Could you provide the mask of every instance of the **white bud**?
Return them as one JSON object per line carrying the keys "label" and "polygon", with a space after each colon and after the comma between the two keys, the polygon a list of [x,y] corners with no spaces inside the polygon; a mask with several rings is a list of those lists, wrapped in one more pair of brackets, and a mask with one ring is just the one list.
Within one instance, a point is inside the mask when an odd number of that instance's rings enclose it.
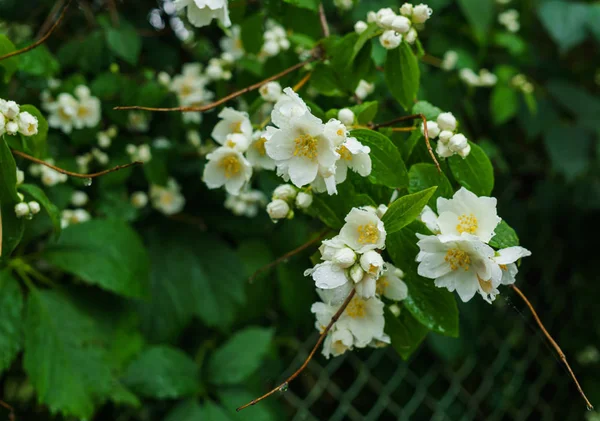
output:
{"label": "white bud", "polygon": [[446,130],[444,130],[440,132],[439,136],[439,140],[444,143],[447,143],[454,134],[452,131]]}
{"label": "white bud", "polygon": [[99,147],[103,148],[107,148],[111,146],[112,140],[111,139],[106,132],[99,132],[97,135],[97,140]]}
{"label": "white bud", "polygon": [[23,183],[24,181],[25,175],[23,171],[17,168],[16,171],[16,177],[17,185],[19,185]]}
{"label": "white bud", "polygon": [[201,138],[199,132],[196,130],[189,130],[186,134],[187,140],[189,144],[195,147],[199,147],[201,144]]}
{"label": "white bud", "polygon": [[87,204],[89,199],[87,194],[85,192],[81,191],[74,191],[71,197],[71,204],[77,207],[79,207],[83,206]]}
{"label": "white bud", "polygon": [[18,115],[20,111],[20,107],[19,106],[16,102],[12,101],[7,101],[2,104],[2,108],[0,110],[5,116],[8,120],[13,119]]}
{"label": "white bud", "polygon": [[456,131],[457,123],[456,119],[451,112],[446,112],[438,115],[437,119],[437,123],[440,129],[443,130],[448,130],[453,132],[455,129]]}
{"label": "white bud", "polygon": [[367,14],[367,22],[369,23],[373,23],[377,21],[377,16],[376,12],[373,11],[369,11]]}
{"label": "white bud", "polygon": [[267,205],[267,213],[269,214],[270,218],[274,220],[286,218],[290,211],[290,207],[286,201],[280,199],[276,199],[271,202]]}
{"label": "white bud", "polygon": [[410,17],[408,16],[412,16],[413,10],[413,5],[410,3],[404,3],[400,8],[400,13],[405,16]]}
{"label": "white bud", "polygon": [[386,205],[382,204],[377,207],[376,213],[379,218],[382,218],[385,213],[387,212],[388,208]]}
{"label": "white bud", "polygon": [[282,86],[277,82],[274,81],[266,83],[259,88],[259,92],[261,96],[265,101],[272,102],[277,102],[281,96],[282,92]]}
{"label": "white bud", "polygon": [[32,214],[37,214],[41,211],[41,207],[39,203],[35,201],[32,201],[28,203],[28,205],[29,209]]}
{"label": "white bud", "polygon": [[396,317],[398,317],[399,316],[401,312],[401,308],[396,304],[393,304],[389,306],[389,308],[390,312]]}
{"label": "white bud", "polygon": [[338,111],[338,120],[340,120],[344,125],[348,126],[353,124],[354,122],[355,116],[354,112],[350,109],[348,108],[343,108]]}
{"label": "white bud", "polygon": [[437,142],[436,152],[439,156],[443,158],[447,158],[453,155],[453,152],[442,142]]}
{"label": "white bud", "polygon": [[423,23],[427,21],[430,17],[432,15],[433,11],[430,7],[424,4],[419,4],[419,5],[413,7],[412,21],[416,23]]}
{"label": "white bud", "polygon": [[116,126],[112,125],[106,131],[107,135],[111,138],[112,138],[116,137],[118,133],[118,129]]}
{"label": "white bud", "polygon": [[235,62],[235,58],[232,53],[227,52],[223,52],[221,55],[221,59],[225,62],[231,64]]}
{"label": "white bud", "polygon": [[395,268],[393,271],[393,275],[397,276],[397,277],[402,279],[404,276],[404,272],[399,268]]}
{"label": "white bud", "polygon": [[402,35],[398,34],[392,30],[387,30],[379,37],[379,41],[384,48],[389,50],[397,48],[400,44],[402,40]]}
{"label": "white bud", "polygon": [[368,26],[368,25],[366,22],[362,21],[357,21],[354,26],[354,29],[356,33],[360,34],[366,30]]}
{"label": "white bud", "polygon": [[163,71],[162,71],[158,73],[158,81],[161,85],[166,86],[170,85],[171,81],[171,78],[169,74]]}
{"label": "white bud", "polygon": [[6,117],[0,111],[0,135],[4,134],[5,130],[6,121]]}
{"label": "white bud", "polygon": [[288,184],[282,184],[277,187],[273,192],[272,198],[275,199],[287,200],[291,200],[295,199],[297,194],[297,190],[292,185]]}
{"label": "white bud", "polygon": [[73,211],[72,220],[72,222],[77,223],[82,223],[87,221],[91,219],[90,215],[86,210],[82,209],[77,209]]}
{"label": "white bud", "polygon": [[376,20],[377,24],[381,27],[388,28],[391,23],[396,15],[395,14],[391,8],[382,8],[377,12],[376,16]]}
{"label": "white bud", "polygon": [[384,263],[383,259],[379,253],[373,250],[369,250],[363,254],[360,258],[360,264],[363,270],[371,275],[375,276],[379,275],[383,268]]}
{"label": "white bud", "polygon": [[[440,131],[440,129],[437,123],[432,121],[427,121],[427,125],[428,135],[430,139],[434,139],[439,135]],[[424,136],[424,125],[422,122],[421,127],[421,132]]]}
{"label": "white bud", "polygon": [[312,202],[313,202],[313,198],[312,194],[307,193],[303,192],[299,192],[296,197],[296,202],[295,200],[296,206],[300,209],[306,209],[311,206]]}
{"label": "white bud", "polygon": [[83,85],[78,85],[75,89],[74,94],[80,99],[86,99],[90,97],[91,95],[90,89],[87,86]]}
{"label": "white bud", "polygon": [[471,146],[467,143],[467,144],[464,148],[457,152],[459,156],[460,156],[464,159],[465,158],[469,155],[471,150]]}
{"label": "white bud", "polygon": [[273,41],[266,41],[261,49],[269,56],[274,56],[278,54],[280,50],[279,44],[277,42]]}
{"label": "white bud", "polygon": [[411,28],[406,34],[404,39],[405,39],[407,43],[412,44],[415,42],[418,36],[418,34],[415,28]]}
{"label": "white bud", "polygon": [[26,203],[22,202],[15,205],[15,213],[18,218],[22,218],[30,214],[30,210],[28,205]]}
{"label": "white bud", "polygon": [[137,146],[136,146],[132,144],[128,144],[127,146],[126,144],[126,152],[130,155],[135,155],[137,151]]}
{"label": "white bud", "polygon": [[137,160],[146,163],[150,161],[152,157],[150,146],[146,144],[141,144],[137,149]]}
{"label": "white bud", "polygon": [[400,15],[401,16],[396,16],[391,23],[390,28],[401,34],[407,33],[409,30],[411,26],[411,22],[410,21],[407,17]]}
{"label": "white bud", "polygon": [[458,152],[466,147],[468,144],[467,138],[462,134],[458,133],[451,137],[448,143],[448,147],[451,151],[456,152]]}
{"label": "white bud", "polygon": [[479,80],[481,85],[484,86],[492,86],[496,84],[497,82],[497,76],[493,73],[486,69],[481,69],[479,75]]}
{"label": "white bud", "polygon": [[5,127],[6,133],[10,134],[8,135],[13,135],[17,133],[19,128],[18,123],[15,121],[9,121],[6,125]]}
{"label": "white bud", "polygon": [[19,132],[25,136],[32,136],[38,134],[38,119],[34,116],[28,112],[22,112],[17,116],[17,121],[19,128]]}
{"label": "white bud", "polygon": [[350,278],[351,278],[353,282],[357,283],[361,281],[364,275],[364,271],[361,266],[360,264],[356,264],[350,268],[349,272]]}
{"label": "white bud", "polygon": [[353,265],[356,261],[357,257],[355,252],[351,248],[345,247],[340,249],[333,255],[332,262],[342,268],[347,268]]}
{"label": "white bud", "polygon": [[131,203],[134,207],[139,209],[144,207],[147,205],[148,201],[148,197],[146,193],[142,191],[137,191],[132,194],[130,199]]}

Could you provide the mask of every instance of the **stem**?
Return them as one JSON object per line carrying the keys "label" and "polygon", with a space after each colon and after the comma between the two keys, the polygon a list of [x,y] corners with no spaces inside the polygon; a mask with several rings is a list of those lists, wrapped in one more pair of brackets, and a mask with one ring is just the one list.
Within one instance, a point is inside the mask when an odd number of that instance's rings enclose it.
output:
{"label": "stem", "polygon": [[529,308],[534,318],[542,331],[554,348],[570,374],[580,394],[586,402],[587,408],[589,410],[593,410],[593,407],[583,391],[573,371],[568,363],[565,355],[559,346],[556,342],[551,336],[542,323],[534,308],[524,294],[519,288],[514,285],[509,286],[516,292]]}
{"label": "stem", "polygon": [[14,409],[13,407],[4,401],[0,399],[0,405],[9,411],[9,417],[8,415],[9,421],[15,421],[16,419]]}
{"label": "stem", "polygon": [[417,129],[413,127],[397,127],[390,129],[394,132],[411,132]]}
{"label": "stem", "polygon": [[356,291],[353,288],[336,313],[332,317],[330,322],[320,335],[318,341],[312,349],[309,355],[299,369],[298,369],[282,383],[267,393],[236,409],[237,413],[238,412],[250,406],[252,406],[275,393],[282,390],[286,389],[290,382],[296,378],[307,366],[313,357],[319,347],[324,340],[328,333],[347,307],[354,296]]}
{"label": "stem", "polygon": [[118,106],[113,109],[118,110],[141,110],[161,112],[170,112],[174,111],[185,112],[203,112],[209,110],[249,92],[257,89],[266,83],[276,80],[298,69],[315,60],[320,59],[316,55],[307,60],[296,64],[280,72],[259,82],[237,91],[209,104],[201,106],[185,106],[170,108],[156,108],[140,106]]}
{"label": "stem", "polygon": [[38,164],[43,165],[54,170],[58,172],[72,177],[85,179],[98,177],[127,168],[132,166],[139,165],[143,165],[143,162],[139,161],[135,161],[129,164],[119,165],[109,169],[96,173],[84,174],[72,172],[55,166],[44,161],[29,155],[17,150],[12,149],[13,153],[26,159]]}
{"label": "stem", "polygon": [[330,36],[330,32],[329,27],[325,13],[324,7],[322,2],[320,2],[318,12],[319,10],[319,15],[321,27],[322,28],[323,36],[326,38]]}
{"label": "stem", "polygon": [[37,41],[30,45],[21,49],[14,51],[0,57],[0,61],[29,51],[34,49],[46,41],[46,40],[58,26],[62,20],[72,0],[69,0],[63,9],[59,17],[52,26],[46,34]]}
{"label": "stem", "polygon": [[436,57],[432,56],[428,54],[426,54],[421,57],[421,61],[428,64],[441,68],[442,66],[443,60],[440,59]]}

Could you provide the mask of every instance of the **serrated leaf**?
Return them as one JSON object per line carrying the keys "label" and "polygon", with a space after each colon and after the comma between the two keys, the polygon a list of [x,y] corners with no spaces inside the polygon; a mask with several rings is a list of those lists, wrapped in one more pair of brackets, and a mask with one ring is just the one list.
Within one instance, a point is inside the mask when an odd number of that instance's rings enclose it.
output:
{"label": "serrated leaf", "polygon": [[[3,77],[4,83],[8,83],[16,70],[17,70],[19,62],[19,56],[13,56],[13,57],[0,61],[0,66],[4,69],[3,73]],[[14,44],[10,41],[6,35],[0,33],[0,56],[8,54],[16,50]]]}
{"label": "serrated leaf", "polygon": [[385,65],[385,78],[388,86],[392,94],[405,110],[411,109],[419,89],[420,73],[417,59],[410,46],[407,42],[403,41],[398,48],[388,51],[387,58]]}
{"label": "serrated leaf", "polygon": [[173,399],[192,395],[199,389],[199,379],[198,366],[189,356],[178,349],[164,345],[148,348],[131,363],[124,374],[123,382],[138,394],[144,397],[159,399]]}
{"label": "serrated leaf", "polygon": [[218,385],[230,385],[239,383],[243,381],[255,371],[261,364],[263,359],[270,348],[274,332],[270,329],[251,327],[237,333],[232,337],[212,354],[208,362],[208,378],[211,383]]}
{"label": "serrated leaf", "polygon": [[505,221],[501,221],[495,229],[495,234],[489,242],[489,245],[497,249],[500,249],[519,245],[519,239],[516,233],[513,228],[508,225]]}
{"label": "serrated leaf", "polygon": [[437,198],[441,197],[448,198],[453,195],[453,189],[449,181],[443,172],[439,172],[437,168],[434,164],[419,163],[413,165],[409,171],[409,184],[408,189],[409,193],[415,193],[431,187],[436,186],[437,188],[429,200],[428,205],[435,210]]}
{"label": "serrated leaf", "polygon": [[563,53],[580,43],[586,38],[586,28],[588,17],[588,6],[580,3],[572,3],[561,1],[551,1],[543,3],[539,8],[538,13],[541,21],[548,32]]}
{"label": "serrated leaf", "polygon": [[121,19],[118,28],[108,28],[106,32],[107,45],[113,53],[127,62],[132,65],[136,65],[138,61],[142,46],[142,41],[140,36],[134,27]]}
{"label": "serrated leaf", "polygon": [[55,234],[57,238],[59,237],[62,229],[61,224],[61,213],[57,206],[53,204],[42,189],[35,185],[29,184],[23,184],[19,186],[19,190],[23,191],[25,193],[30,196],[36,201],[40,203],[42,207],[46,210],[51,220],[54,227]]}
{"label": "serrated leaf", "polygon": [[398,317],[394,316],[387,307],[384,309],[385,323],[385,333],[390,336],[392,346],[404,360],[407,360],[410,356],[418,347],[424,339],[429,331],[424,325],[420,323],[413,317],[409,311],[403,310]]}
{"label": "serrated leaf", "polygon": [[490,107],[493,121],[495,125],[500,125],[508,121],[512,118],[516,116],[519,107],[518,94],[514,89],[504,85],[496,85],[493,90],[490,100]]}
{"label": "serrated leaf", "polygon": [[21,240],[24,230],[24,221],[16,216],[15,211],[15,207],[20,201],[16,188],[16,166],[14,158],[4,136],[0,136],[0,258],[5,259],[9,257]]}
{"label": "serrated leaf", "polygon": [[399,231],[417,218],[436,190],[438,186],[434,186],[422,191],[416,193],[403,196],[395,200],[389,207],[382,219],[384,223],[387,234],[389,235]]}
{"label": "serrated leaf", "polygon": [[44,258],[51,264],[67,272],[80,277],[83,281],[100,287],[126,297],[143,297],[147,295],[148,289],[148,256],[141,240],[135,232],[125,223],[114,220],[92,220],[85,223],[71,225],[63,230],[62,236],[57,243],[49,246],[43,253]]}
{"label": "serrated leaf", "polygon": [[9,368],[15,358],[22,347],[23,302],[24,303],[23,295],[18,282],[11,274],[10,270],[7,269],[0,272],[0,375],[5,370]]}
{"label": "serrated leaf", "polygon": [[448,160],[451,171],[456,181],[469,190],[479,196],[490,196],[494,186],[494,173],[492,164],[484,151],[476,144],[469,142],[471,149],[470,154],[464,159],[456,155],[449,158]]}

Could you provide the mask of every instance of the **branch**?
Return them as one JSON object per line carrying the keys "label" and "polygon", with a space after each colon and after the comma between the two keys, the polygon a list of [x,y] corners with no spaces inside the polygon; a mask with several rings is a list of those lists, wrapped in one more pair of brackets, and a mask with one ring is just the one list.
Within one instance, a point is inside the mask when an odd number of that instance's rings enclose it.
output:
{"label": "branch", "polygon": [[320,2],[319,5],[319,10],[318,8],[319,14],[320,22],[324,38],[325,37],[326,38],[330,36],[330,32],[327,20],[325,13],[324,7],[322,2]]}
{"label": "branch", "polygon": [[545,328],[531,303],[528,300],[522,291],[517,287],[514,284],[510,286],[521,298],[529,308],[534,318],[542,331],[554,348],[570,374],[581,396],[582,396],[586,403],[588,410],[593,410],[593,407],[583,391],[573,371],[568,363],[565,355],[559,346],[551,336]]}
{"label": "branch", "polygon": [[9,53],[0,57],[0,61],[1,61],[14,56],[19,55],[34,49],[46,41],[46,40],[58,26],[62,20],[72,0],[69,0],[63,9],[59,17],[45,35],[37,41],[30,45],[26,47]]}
{"label": "branch", "polygon": [[52,169],[58,172],[72,177],[85,179],[89,179],[98,177],[127,168],[132,166],[139,165],[143,165],[143,162],[139,161],[135,161],[131,163],[117,166],[97,173],[84,174],[72,172],[55,166],[44,161],[29,155],[17,150],[11,149],[14,154],[33,162],[47,167]]}
{"label": "branch", "polygon": [[296,64],[285,70],[279,73],[247,87],[237,91],[209,104],[201,106],[185,106],[170,108],[156,108],[140,106],[118,106],[113,109],[116,110],[141,110],[161,112],[170,112],[174,111],[185,112],[203,112],[209,110],[238,97],[246,93],[257,89],[266,83],[276,80],[298,69],[315,60],[320,59],[316,55],[307,60]]}
{"label": "branch", "polygon": [[0,399],[0,405],[9,411],[9,415],[8,417],[9,421],[15,421],[16,419],[14,410],[12,406]]}
{"label": "branch", "polygon": [[238,412],[250,406],[252,406],[277,392],[286,390],[290,382],[296,378],[307,366],[313,357],[319,347],[324,340],[328,333],[347,307],[354,296],[356,291],[353,288],[336,313],[334,314],[326,328],[322,332],[317,342],[306,359],[299,369],[298,369],[282,383],[267,393],[236,409],[237,413]]}
{"label": "branch", "polygon": [[426,117],[422,114],[412,114],[414,115],[402,116],[384,123],[373,124],[369,127],[373,130],[383,127],[391,126],[399,122],[410,120],[418,119],[422,119],[424,129],[423,129],[425,140],[429,153],[437,168],[440,173],[442,172],[441,168],[434,154],[430,143],[427,125],[427,121]]}

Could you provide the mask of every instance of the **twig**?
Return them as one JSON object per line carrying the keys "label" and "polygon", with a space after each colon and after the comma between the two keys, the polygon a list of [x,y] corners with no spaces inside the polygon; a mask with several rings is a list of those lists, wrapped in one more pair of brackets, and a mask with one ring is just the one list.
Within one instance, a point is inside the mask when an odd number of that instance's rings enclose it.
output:
{"label": "twig", "polygon": [[119,19],[119,17],[116,5],[115,0],[107,0],[109,12],[113,26],[118,28],[120,24]]}
{"label": "twig", "polygon": [[397,127],[390,129],[394,132],[411,132],[415,130],[415,128],[413,127]]}
{"label": "twig", "polygon": [[325,13],[323,2],[320,2],[318,12],[319,10],[319,15],[321,27],[322,28],[323,36],[326,38],[330,36],[330,32],[329,27]]}
{"label": "twig", "polygon": [[313,239],[312,239],[293,250],[287,253],[266,265],[262,266],[262,267],[255,271],[249,279],[250,284],[255,280],[258,275],[267,270],[275,266],[293,256],[303,251],[312,245],[322,240],[328,233],[330,229],[326,229]]}
{"label": "twig", "polygon": [[312,75],[312,72],[309,72],[292,88],[295,92],[298,92],[310,79]]}
{"label": "twig", "polygon": [[9,411],[9,416],[8,416],[10,421],[15,421],[16,419],[14,410],[12,406],[0,399],[0,405]]}
{"label": "twig", "polygon": [[320,57],[314,56],[307,60],[296,64],[285,70],[279,73],[247,87],[237,91],[209,104],[201,106],[185,106],[170,108],[156,108],[140,106],[120,106],[114,107],[114,110],[142,110],[160,112],[170,112],[174,111],[185,112],[203,112],[211,109],[251,91],[256,90],[266,83],[272,81],[276,80],[294,71],[319,58]]}
{"label": "twig", "polygon": [[348,306],[354,296],[356,291],[353,288],[352,290],[336,313],[334,314],[326,328],[322,332],[317,342],[306,359],[299,369],[298,369],[282,383],[267,393],[236,409],[237,413],[238,412],[261,401],[279,391],[284,391],[288,387],[290,382],[294,380],[307,366],[313,357],[319,347],[324,340],[330,330]]}
{"label": "twig", "polygon": [[52,33],[60,23],[62,20],[72,0],[69,0],[63,9],[59,17],[52,26],[46,34],[37,41],[30,45],[21,49],[11,52],[0,57],[0,61],[14,56],[19,55],[34,49],[46,41],[46,40]]}
{"label": "twig", "polygon": [[442,67],[443,60],[440,59],[436,57],[432,56],[428,54],[426,54],[421,57],[421,61],[428,64],[438,67]]}
{"label": "twig", "polygon": [[36,39],[42,37],[46,32],[52,23],[52,18],[56,15],[58,11],[62,9],[66,0],[58,0],[53,6],[42,25],[39,29],[36,35]]}
{"label": "twig", "polygon": [[544,334],[556,351],[573,379],[580,394],[586,402],[587,408],[589,410],[593,410],[593,407],[583,391],[573,371],[568,363],[565,355],[559,346],[551,336],[542,323],[534,308],[520,289],[514,285],[509,286],[518,294],[528,307],[537,323]]}
{"label": "twig", "polygon": [[44,161],[14,149],[11,149],[13,153],[26,159],[38,164],[43,165],[54,170],[58,172],[72,177],[85,179],[89,179],[99,177],[105,175],[109,173],[118,171],[132,166],[139,165],[143,165],[143,162],[139,161],[135,161],[129,164],[119,165],[109,169],[96,173],[84,174],[72,172],[55,166]]}
{"label": "twig", "polygon": [[425,140],[429,153],[437,168],[440,173],[442,172],[440,165],[435,156],[430,143],[427,125],[427,121],[426,117],[422,114],[412,114],[414,115],[402,116],[384,123],[373,124],[369,127],[373,130],[383,127],[391,126],[399,122],[417,119],[421,119],[423,123],[423,129]]}

